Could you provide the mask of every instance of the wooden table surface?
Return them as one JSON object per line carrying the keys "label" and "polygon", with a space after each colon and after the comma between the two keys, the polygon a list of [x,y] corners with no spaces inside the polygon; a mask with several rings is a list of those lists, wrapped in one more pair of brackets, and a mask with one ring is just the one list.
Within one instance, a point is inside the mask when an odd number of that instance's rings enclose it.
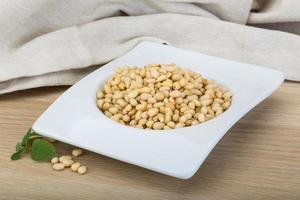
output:
{"label": "wooden table surface", "polygon": [[[10,156],[17,141],[20,141],[27,128],[31,126],[40,114],[67,88],[63,87],[42,88],[0,95],[0,199],[6,200],[15,199],[61,199],[65,200],[120,199],[168,199],[172,200],[193,199],[201,200],[230,199],[261,199],[265,200],[300,199],[300,83],[289,82],[283,84],[275,93],[241,119],[223,138],[208,157],[198,172],[190,180],[181,180],[154,172],[87,151],[79,160],[89,167],[88,174],[81,176],[73,173],[69,170],[58,172],[52,170],[50,163],[38,163],[31,160],[28,156],[18,161],[10,161]],[[73,146],[58,142],[57,145],[60,153],[69,153]]]}

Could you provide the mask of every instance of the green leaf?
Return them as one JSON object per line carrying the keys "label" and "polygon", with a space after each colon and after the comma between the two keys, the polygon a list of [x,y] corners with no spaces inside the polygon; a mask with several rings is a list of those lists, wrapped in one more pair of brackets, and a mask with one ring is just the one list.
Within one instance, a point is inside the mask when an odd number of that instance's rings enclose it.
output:
{"label": "green leaf", "polygon": [[28,130],[23,138],[22,143],[23,146],[27,149],[29,145],[29,139],[32,134],[32,129],[31,128],[29,129]]}
{"label": "green leaf", "polygon": [[45,140],[38,138],[34,140],[32,144],[31,157],[33,160],[38,161],[47,161],[54,157],[56,155],[56,151],[54,146]]}
{"label": "green leaf", "polygon": [[29,129],[28,130],[23,138],[22,143],[22,144],[25,148],[28,152],[29,151],[32,145],[32,141],[37,138],[44,138],[35,132],[34,132],[31,128]]}
{"label": "green leaf", "polygon": [[36,135],[38,134],[34,132],[31,134],[37,134],[35,135],[31,135],[29,138],[29,140],[32,140],[38,138],[44,138],[44,137],[40,135]]}
{"label": "green leaf", "polygon": [[16,152],[20,150],[20,149],[24,149],[24,147],[21,142],[18,142],[15,148],[16,150]]}
{"label": "green leaf", "polygon": [[15,148],[16,152],[11,155],[11,160],[16,160],[21,158],[22,154],[27,152],[31,152],[31,157],[33,160],[40,161],[46,161],[51,159],[56,154],[56,150],[54,146],[46,141],[43,137],[35,132],[30,128],[23,137],[22,142],[17,143]]}
{"label": "green leaf", "polygon": [[25,149],[24,148],[23,146],[20,146],[16,152],[11,155],[11,160],[16,160],[20,159],[22,154],[23,154]]}

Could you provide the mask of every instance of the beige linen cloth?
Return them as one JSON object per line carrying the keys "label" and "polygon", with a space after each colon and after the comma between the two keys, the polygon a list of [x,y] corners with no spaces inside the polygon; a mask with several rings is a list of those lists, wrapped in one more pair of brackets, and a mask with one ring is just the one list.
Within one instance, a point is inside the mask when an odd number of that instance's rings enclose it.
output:
{"label": "beige linen cloth", "polygon": [[167,43],[174,46],[192,50],[206,54],[227,58],[243,62],[279,69],[285,72],[286,79],[300,81],[300,0],[267,0],[263,1],[239,0],[110,0],[0,0],[0,94],[29,88],[52,85],[67,85],[72,84],[88,73],[128,51],[141,41],[148,40]]}

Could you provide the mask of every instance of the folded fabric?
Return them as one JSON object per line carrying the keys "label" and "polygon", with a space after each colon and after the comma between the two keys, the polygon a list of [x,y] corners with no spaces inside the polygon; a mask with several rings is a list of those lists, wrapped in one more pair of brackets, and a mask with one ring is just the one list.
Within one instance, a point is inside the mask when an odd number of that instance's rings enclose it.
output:
{"label": "folded fabric", "polygon": [[[35,87],[55,85],[68,85],[72,84],[88,73],[128,51],[141,41],[148,40],[167,43],[174,46],[192,50],[207,54],[277,69],[284,71],[288,80],[300,81],[300,37],[298,34],[297,21],[300,21],[300,1],[267,1],[257,1],[253,2],[249,0],[238,1],[204,0],[166,0],[162,1],[152,0],[145,1],[129,0],[125,1],[83,0],[52,0],[32,1],[2,0],[0,6],[0,94]],[[294,25],[289,26],[289,33],[253,27],[254,26],[266,27],[277,22]],[[282,27],[273,26],[269,28],[282,30]],[[251,26],[244,24],[248,22]]]}

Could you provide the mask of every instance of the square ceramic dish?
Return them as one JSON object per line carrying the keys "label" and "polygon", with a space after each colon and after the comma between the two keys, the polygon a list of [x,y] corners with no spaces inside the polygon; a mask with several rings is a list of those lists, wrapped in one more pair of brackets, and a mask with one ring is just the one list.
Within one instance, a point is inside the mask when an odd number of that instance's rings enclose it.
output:
{"label": "square ceramic dish", "polygon": [[[194,175],[210,152],[227,131],[244,115],[272,93],[283,82],[284,77],[282,72],[265,68],[214,57],[151,42],[142,42],[125,55],[111,62],[83,78],[64,93],[43,113],[33,125],[33,129],[40,134],[113,158],[182,179],[187,179]],[[191,69],[228,87],[234,94],[231,107],[223,114],[205,123],[184,128],[165,130],[143,130],[122,125],[108,118],[96,107],[96,92],[114,72],[114,68],[129,65],[143,66],[150,63],[175,63],[182,67]]]}

